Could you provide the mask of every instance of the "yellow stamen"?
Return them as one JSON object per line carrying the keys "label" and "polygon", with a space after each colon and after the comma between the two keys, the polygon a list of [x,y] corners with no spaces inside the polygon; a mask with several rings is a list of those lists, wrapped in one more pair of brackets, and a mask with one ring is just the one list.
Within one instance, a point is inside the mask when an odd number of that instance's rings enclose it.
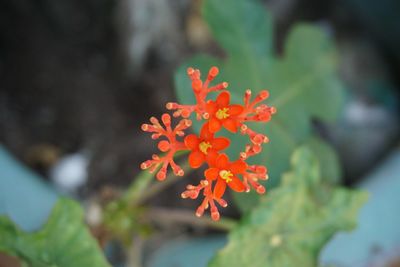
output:
{"label": "yellow stamen", "polygon": [[228,183],[232,181],[233,174],[229,171],[225,170],[221,170],[219,173],[220,177]]}
{"label": "yellow stamen", "polygon": [[229,117],[228,110],[229,112],[229,108],[221,108],[223,109],[219,109],[216,113],[216,116],[219,120],[228,118]]}
{"label": "yellow stamen", "polygon": [[203,141],[203,143],[202,141],[199,145],[199,150],[206,155],[207,155],[208,152],[206,151],[213,146],[208,142]]}

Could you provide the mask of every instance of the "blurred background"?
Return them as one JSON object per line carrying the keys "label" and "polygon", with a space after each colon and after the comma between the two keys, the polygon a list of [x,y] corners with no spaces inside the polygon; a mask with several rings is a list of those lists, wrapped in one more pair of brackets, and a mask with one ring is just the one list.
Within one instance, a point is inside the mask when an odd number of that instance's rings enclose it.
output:
{"label": "blurred background", "polygon": [[[187,58],[199,52],[224,57],[224,53],[214,40],[200,14],[202,0],[3,0],[0,3],[0,144],[2,153],[21,163],[56,191],[74,196],[83,202],[118,192],[132,182],[142,162],[155,152],[156,148],[149,136],[140,131],[140,125],[154,115],[159,115],[164,111],[165,103],[175,99],[173,73]],[[338,123],[328,127],[320,126],[316,121],[315,126],[336,150],[343,168],[344,184],[351,187],[360,185],[371,172],[382,166],[398,152],[399,144],[400,32],[400,2],[396,0],[340,0],[336,1],[300,0],[265,0],[262,5],[272,14],[274,22],[274,49],[278,54],[282,53],[287,34],[294,23],[305,22],[316,24],[333,38],[338,51],[339,76],[349,92],[345,108]],[[179,196],[185,183],[176,183],[151,200],[151,205],[166,207],[187,207],[193,210],[197,205],[174,196]],[[393,255],[400,255],[400,239],[386,251],[377,246],[366,266],[400,266]],[[0,201],[18,184],[5,175],[11,166],[3,161],[0,172]],[[400,158],[390,164],[390,174],[394,174],[394,182],[398,184],[400,169]],[[238,218],[239,211],[232,205],[224,214]],[[174,229],[179,233],[191,233],[197,229],[189,228]],[[391,265],[382,265],[380,256],[390,259]],[[0,267],[10,265],[0,262]]]}

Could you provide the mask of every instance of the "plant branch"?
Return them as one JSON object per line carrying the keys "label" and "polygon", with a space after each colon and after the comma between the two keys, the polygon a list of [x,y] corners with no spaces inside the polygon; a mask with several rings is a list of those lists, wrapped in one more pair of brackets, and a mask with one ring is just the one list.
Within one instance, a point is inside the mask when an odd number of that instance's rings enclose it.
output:
{"label": "plant branch", "polygon": [[218,221],[212,221],[209,217],[205,217],[197,218],[194,213],[189,211],[178,209],[155,208],[151,208],[147,210],[146,215],[150,221],[152,221],[158,224],[175,224],[177,223],[195,225],[193,226],[207,227],[211,228],[225,231],[229,231],[233,229],[237,225],[237,221],[233,219],[227,218],[222,218]]}
{"label": "plant branch", "polygon": [[[182,176],[177,176],[170,172],[165,180],[165,181],[153,183],[144,191],[138,199],[136,203],[141,204],[145,202],[150,198],[162,191],[169,186],[182,179],[184,177]],[[186,162],[181,165],[186,175],[189,170],[190,172],[189,164]]]}
{"label": "plant branch", "polygon": [[143,248],[144,244],[144,240],[139,236],[134,236],[132,244],[127,251],[128,252],[127,259],[127,263],[128,267],[143,267],[142,260]]}
{"label": "plant branch", "polygon": [[[167,186],[176,181],[180,179],[181,177],[174,179],[176,177],[170,172],[167,177],[165,182],[161,182],[159,186],[154,185],[151,185],[153,183],[155,174],[157,170],[154,171],[154,173],[151,173],[147,170],[143,170],[138,174],[134,180],[129,186],[127,192],[123,196],[124,201],[136,206],[139,202],[143,202],[143,198],[147,200],[150,197],[162,190]],[[178,158],[187,153],[186,151],[177,153],[176,157]],[[189,170],[188,166],[186,163],[182,166],[184,170]],[[152,189],[153,186],[155,186],[155,189]],[[167,185],[160,185],[165,183]]]}

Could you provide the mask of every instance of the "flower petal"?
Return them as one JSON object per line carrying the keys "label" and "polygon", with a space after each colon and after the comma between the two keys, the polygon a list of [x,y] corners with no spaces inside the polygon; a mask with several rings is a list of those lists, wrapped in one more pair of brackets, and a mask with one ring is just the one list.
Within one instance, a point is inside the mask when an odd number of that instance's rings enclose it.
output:
{"label": "flower petal", "polygon": [[231,132],[236,133],[237,131],[238,125],[237,121],[231,118],[227,118],[227,119],[223,121],[223,126],[228,130]]}
{"label": "flower petal", "polygon": [[216,102],[219,107],[225,107],[229,105],[230,99],[230,93],[226,91],[225,91],[221,93],[217,96]]}
{"label": "flower petal", "polygon": [[210,114],[214,114],[217,110],[218,109],[217,106],[216,102],[211,100],[209,100],[206,104],[206,111]]}
{"label": "flower petal", "polygon": [[210,167],[213,166],[213,167],[216,166],[216,160],[219,154],[214,150],[212,149],[210,149],[207,154],[206,158],[207,162]]}
{"label": "flower petal", "polygon": [[221,170],[225,170],[229,168],[229,160],[227,155],[225,154],[220,154],[216,159],[216,167],[220,169]]}
{"label": "flower petal", "polygon": [[217,138],[213,138],[215,139],[211,140],[212,149],[218,150],[216,151],[222,150],[226,148],[230,145],[230,140],[227,138],[223,137],[219,137]]}
{"label": "flower petal", "polygon": [[229,108],[229,112],[228,110],[229,115],[234,116],[236,116],[242,113],[244,109],[245,108],[241,105],[234,104],[236,105],[230,105]]}
{"label": "flower petal", "polygon": [[207,121],[202,127],[200,133],[200,135],[201,139],[205,140],[209,140],[213,138],[213,133],[210,132],[209,128],[209,124]]}
{"label": "flower petal", "polygon": [[184,140],[184,142],[187,148],[191,150],[198,150],[199,140],[199,139],[196,134],[191,134],[187,136],[186,136]]}
{"label": "flower petal", "polygon": [[207,179],[212,180],[216,179],[218,177],[219,173],[219,169],[217,168],[210,168],[206,170],[205,170],[204,174]]}
{"label": "flower petal", "polygon": [[242,181],[238,178],[238,177],[234,176],[232,177],[232,181],[228,183],[228,186],[233,190],[237,192],[243,192],[245,189],[246,188]]}
{"label": "flower petal", "polygon": [[204,163],[205,159],[205,155],[201,152],[197,150],[195,150],[191,152],[188,159],[189,161],[189,165],[193,168],[197,168],[201,166]]}
{"label": "flower petal", "polygon": [[244,161],[240,160],[237,160],[230,165],[229,169],[230,169],[232,173],[237,174],[244,173],[246,171],[247,165]]}
{"label": "flower petal", "polygon": [[225,191],[226,187],[226,182],[224,180],[220,179],[218,179],[216,184],[214,188],[214,196],[216,199],[220,199],[223,195]]}
{"label": "flower petal", "polygon": [[210,118],[209,123],[209,129],[211,133],[214,133],[219,131],[221,127],[221,122],[217,119],[215,117],[211,117],[213,118]]}

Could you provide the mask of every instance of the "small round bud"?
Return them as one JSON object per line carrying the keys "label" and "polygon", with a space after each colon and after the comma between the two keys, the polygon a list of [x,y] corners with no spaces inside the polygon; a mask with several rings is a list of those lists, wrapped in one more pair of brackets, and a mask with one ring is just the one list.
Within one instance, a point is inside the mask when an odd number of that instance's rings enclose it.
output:
{"label": "small round bud", "polygon": [[264,135],[260,134],[256,134],[252,139],[252,140],[255,144],[259,144],[263,143],[264,139]]}
{"label": "small round bud", "polygon": [[149,165],[148,161],[146,161],[142,163],[141,164],[140,166],[142,170],[146,169],[150,167],[150,163]]}
{"label": "small round bud", "polygon": [[169,101],[166,105],[166,109],[170,110],[173,109],[174,109],[174,103],[170,102]]}
{"label": "small round bud", "polygon": [[255,145],[252,147],[252,151],[256,154],[260,153],[262,149],[263,148],[259,145]]}
{"label": "small round bud", "polygon": [[149,125],[147,124],[143,124],[142,123],[141,128],[143,131],[147,131],[149,129]]}
{"label": "small round bud", "polygon": [[218,211],[214,211],[216,212],[212,212],[211,215],[212,220],[217,221],[220,219],[220,215]]}
{"label": "small round bud", "polygon": [[165,152],[169,150],[170,148],[170,143],[168,142],[169,141],[163,140],[158,143],[158,147],[160,151]]}
{"label": "small round bud", "polygon": [[266,174],[267,172],[267,168],[265,166],[259,165],[257,166],[256,167],[256,173],[261,174]]}
{"label": "small round bud", "polygon": [[260,194],[264,194],[266,191],[265,187],[261,185],[259,185],[256,189],[257,193]]}
{"label": "small round bud", "polygon": [[164,180],[165,180],[166,176],[166,171],[162,169],[163,170],[161,170],[157,173],[156,178],[161,181]]}
{"label": "small round bud", "polygon": [[269,97],[269,92],[267,90],[263,90],[259,93],[259,97],[262,99],[265,99]]}
{"label": "small round bud", "polygon": [[196,211],[196,215],[197,217],[201,217],[202,216],[204,212],[204,209],[201,205]]}
{"label": "small round bud", "polygon": [[150,120],[151,123],[156,124],[158,123],[158,119],[154,117],[151,117]]}
{"label": "small round bud", "polygon": [[218,201],[218,202],[221,206],[222,207],[226,208],[228,205],[228,204],[224,199],[220,199],[216,201]]}
{"label": "small round bud", "polygon": [[219,69],[215,66],[213,66],[209,71],[209,75],[213,77],[217,76],[219,72]]}
{"label": "small round bud", "polygon": [[206,180],[201,180],[200,183],[203,187],[204,185],[204,187],[209,185],[209,182]]}
{"label": "small round bud", "polygon": [[164,113],[161,118],[164,124],[164,125],[169,126],[171,123],[171,117],[168,113]]}
{"label": "small round bud", "polygon": [[190,116],[190,111],[186,109],[183,109],[181,112],[182,117],[187,118]]}
{"label": "small round bud", "polygon": [[191,67],[190,66],[187,70],[187,74],[190,75],[191,75],[196,71]]}

